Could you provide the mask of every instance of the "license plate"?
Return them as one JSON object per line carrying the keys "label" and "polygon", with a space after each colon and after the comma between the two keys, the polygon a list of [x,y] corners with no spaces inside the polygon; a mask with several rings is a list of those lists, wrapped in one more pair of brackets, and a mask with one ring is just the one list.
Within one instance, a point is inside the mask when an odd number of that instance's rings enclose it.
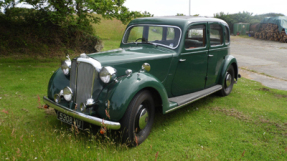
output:
{"label": "license plate", "polygon": [[65,123],[72,125],[76,125],[78,129],[82,129],[83,131],[84,122],[81,120],[79,120],[73,117],[66,114],[62,113],[58,111],[57,114],[57,119]]}

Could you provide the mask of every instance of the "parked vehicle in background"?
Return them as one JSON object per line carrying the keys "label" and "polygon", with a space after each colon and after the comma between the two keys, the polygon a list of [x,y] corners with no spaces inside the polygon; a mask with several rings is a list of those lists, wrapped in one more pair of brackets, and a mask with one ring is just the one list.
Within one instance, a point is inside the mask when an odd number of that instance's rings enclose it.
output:
{"label": "parked vehicle in background", "polygon": [[130,22],[125,32],[119,49],[96,53],[88,54],[83,54],[71,60],[69,58],[62,63],[62,67],[55,72],[51,78],[48,87],[48,95],[44,97],[44,102],[49,106],[55,108],[59,120],[66,123],[76,125],[79,129],[83,129],[89,124],[94,124],[105,128],[122,131],[123,141],[132,146],[140,144],[147,138],[151,130],[155,115],[155,109],[159,110],[164,114],[171,112],[197,100],[216,92],[222,96],[226,96],[230,94],[234,84],[238,77],[238,68],[236,59],[229,54],[230,42],[230,31],[226,22],[215,18],[189,17],[175,16],[177,17],[162,17],[142,18],[136,19]]}

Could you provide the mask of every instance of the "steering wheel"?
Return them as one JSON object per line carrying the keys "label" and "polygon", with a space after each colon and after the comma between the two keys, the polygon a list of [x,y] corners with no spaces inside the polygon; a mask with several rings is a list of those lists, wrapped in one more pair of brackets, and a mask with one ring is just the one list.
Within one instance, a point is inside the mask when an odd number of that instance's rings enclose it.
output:
{"label": "steering wheel", "polygon": [[139,39],[140,40],[144,41],[146,39],[142,38],[139,38],[135,40],[136,43]]}

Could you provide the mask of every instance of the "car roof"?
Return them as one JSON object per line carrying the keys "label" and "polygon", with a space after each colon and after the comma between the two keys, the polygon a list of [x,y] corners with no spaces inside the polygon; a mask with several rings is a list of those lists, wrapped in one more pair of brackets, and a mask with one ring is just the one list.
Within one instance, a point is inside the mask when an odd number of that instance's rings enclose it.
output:
{"label": "car roof", "polygon": [[150,17],[138,18],[131,21],[129,25],[142,24],[150,24],[167,25],[171,25],[178,26],[182,28],[183,28],[189,24],[191,23],[202,22],[218,22],[228,26],[226,22],[220,19],[214,18],[205,17],[195,16],[163,16],[159,17]]}

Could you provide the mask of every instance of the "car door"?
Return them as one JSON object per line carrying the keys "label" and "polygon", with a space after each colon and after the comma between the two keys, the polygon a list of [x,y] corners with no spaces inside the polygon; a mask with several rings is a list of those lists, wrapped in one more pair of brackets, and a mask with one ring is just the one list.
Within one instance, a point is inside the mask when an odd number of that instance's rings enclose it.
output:
{"label": "car door", "polygon": [[178,57],[178,62],[172,85],[172,94],[175,96],[181,95],[193,92],[204,89],[205,85],[205,80],[207,69],[207,57],[208,53],[207,36],[207,23],[197,23],[195,24],[191,24],[188,29],[184,34],[184,39],[184,44],[181,52]]}
{"label": "car door", "polygon": [[220,77],[220,73],[222,69],[225,57],[228,53],[229,48],[228,47],[224,42],[224,27],[222,24],[215,22],[210,22],[212,23],[208,23],[208,28],[209,32],[208,36],[209,42],[208,61],[208,65],[206,83],[206,88],[210,87],[217,84],[218,82]]}

